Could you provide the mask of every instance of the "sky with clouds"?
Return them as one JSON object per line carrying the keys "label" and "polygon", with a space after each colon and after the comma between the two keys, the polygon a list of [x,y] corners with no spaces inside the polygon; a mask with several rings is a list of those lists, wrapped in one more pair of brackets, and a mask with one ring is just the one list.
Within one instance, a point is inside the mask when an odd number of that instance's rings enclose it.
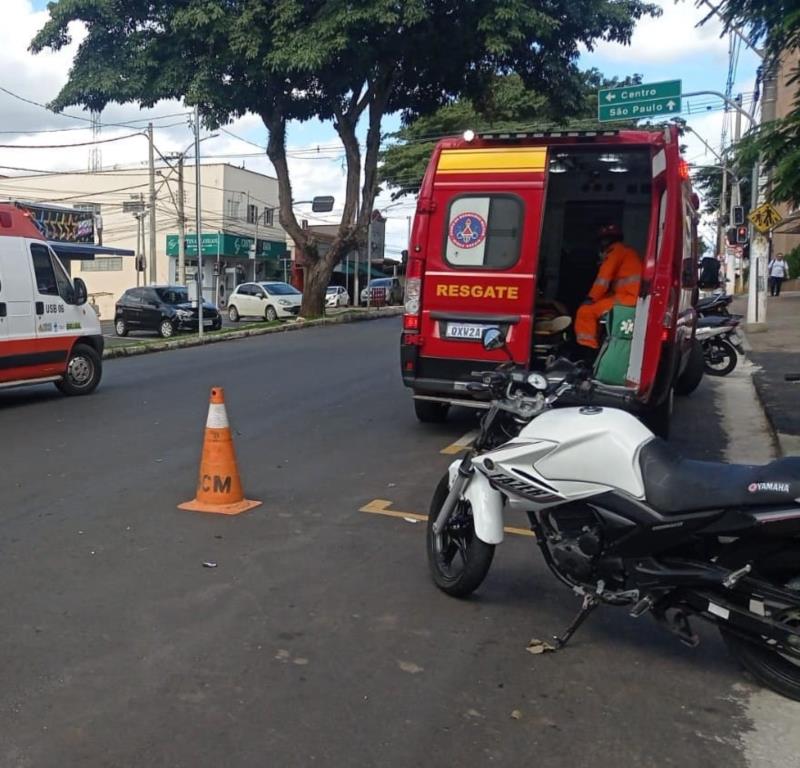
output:
{"label": "sky with clouds", "polygon": [[[724,91],[729,67],[728,40],[720,36],[720,25],[713,21],[698,29],[697,24],[707,13],[695,7],[693,0],[654,0],[664,9],[660,18],[643,20],[637,25],[630,46],[601,42],[591,51],[582,51],[581,66],[595,67],[609,77],[640,73],[646,82],[681,78],[684,92],[709,90]],[[46,145],[88,142],[92,137],[87,113],[73,109],[66,112],[73,117],[54,114],[0,91],[2,114],[0,144],[0,173],[14,175],[30,170],[86,170],[91,146],[62,149],[37,148]],[[33,57],[26,48],[47,17],[47,0],[3,0],[3,23],[0,28],[0,87],[42,105],[53,98],[65,81],[74,47],[56,53],[46,52]],[[343,154],[332,126],[312,121],[291,126],[288,137],[295,199],[306,199],[318,194],[332,194],[343,201]],[[155,141],[162,154],[183,150],[192,140],[185,110],[179,102],[158,104],[153,110],[141,111],[133,105],[110,105],[101,115],[103,139],[138,133],[150,118],[157,124]],[[203,155],[272,174],[271,165],[255,145],[264,145],[267,133],[258,118],[247,116],[226,128],[252,145],[223,132],[203,144]],[[725,116],[720,100],[703,96],[685,100],[684,119],[715,151],[719,150]],[[392,204],[388,194],[382,194],[377,203],[387,217],[387,255],[396,257],[404,246],[409,216],[413,214],[414,203],[409,197]],[[101,146],[103,166],[147,164],[147,143],[140,134]],[[758,61],[753,53],[742,47],[736,66],[733,93],[744,93],[746,107],[752,95]],[[714,156],[692,133],[686,139],[688,160],[699,165],[716,163]],[[386,119],[385,131],[397,127],[396,118]]]}

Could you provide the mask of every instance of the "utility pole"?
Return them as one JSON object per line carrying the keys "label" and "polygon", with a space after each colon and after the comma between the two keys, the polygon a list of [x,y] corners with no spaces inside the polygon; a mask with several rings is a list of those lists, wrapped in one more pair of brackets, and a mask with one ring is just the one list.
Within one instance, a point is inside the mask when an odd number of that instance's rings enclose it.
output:
{"label": "utility pole", "polygon": [[366,258],[367,274],[367,310],[369,310],[371,301],[371,291],[369,288],[369,283],[371,274],[372,252],[372,218],[370,215],[367,231],[367,254]]}
{"label": "utility pole", "polygon": [[134,215],[136,221],[137,237],[135,256],[136,264],[136,288],[140,287],[140,283],[141,273],[139,269],[141,254],[141,226],[140,213],[136,212]]}
{"label": "utility pole", "polygon": [[[767,327],[766,295],[768,258],[770,249],[770,241],[767,235],[760,233],[751,223],[750,232],[750,265],[747,316],[747,328],[752,332],[765,331]],[[765,60],[762,80],[763,94],[761,112],[761,125],[774,121],[776,115],[777,83],[777,62]],[[769,169],[762,169],[761,158],[753,167],[751,198],[751,211],[755,210],[763,201],[769,190]]]}
{"label": "utility pole", "polygon": [[[256,211],[255,224],[254,250],[253,269],[253,281],[256,282],[256,273],[258,253],[258,234],[260,217],[257,209]],[[249,198],[249,192],[248,194],[248,200]],[[249,209],[249,202],[248,207]]]}
{"label": "utility pole", "polygon": [[[735,261],[737,257],[736,256],[726,261],[726,279],[731,285],[734,294],[741,291],[741,284],[743,277],[743,259],[739,255],[739,279],[737,282]],[[737,183],[732,186],[731,191],[731,203],[729,212],[728,227],[734,226],[734,209],[741,206],[741,192],[740,183],[737,179]],[[734,132],[732,144],[732,149],[734,152],[740,140],[741,134],[741,112],[735,111]],[[735,100],[740,107],[742,103],[742,95],[738,94]]]}
{"label": "utility pole", "polygon": [[200,130],[199,117],[199,105],[194,106],[194,133],[195,155],[195,198],[196,212],[195,216],[198,266],[197,273],[198,317],[198,335],[203,338],[203,263],[202,240],[201,197],[200,152],[200,143],[199,134]]}
{"label": "utility pole", "polygon": [[150,262],[150,279],[152,283],[157,282],[156,230],[156,203],[155,180],[154,144],[153,127],[152,121],[148,126],[147,132],[149,148],[149,240]]}
{"label": "utility pole", "polygon": [[184,204],[184,156],[182,154],[178,156],[178,195],[177,206],[179,238],[178,265],[178,281],[180,285],[186,286],[186,261],[185,242],[186,234]]}

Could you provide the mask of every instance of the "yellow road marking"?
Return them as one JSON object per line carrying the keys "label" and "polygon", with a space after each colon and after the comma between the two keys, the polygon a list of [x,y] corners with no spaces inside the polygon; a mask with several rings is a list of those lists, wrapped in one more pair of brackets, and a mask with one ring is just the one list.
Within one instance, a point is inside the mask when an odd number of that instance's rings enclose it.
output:
{"label": "yellow road marking", "polygon": [[444,448],[440,452],[441,454],[454,455],[459,453],[469,448],[472,443],[478,435],[478,430],[472,430],[460,438]]}
{"label": "yellow road marking", "polygon": [[[406,518],[420,521],[427,521],[427,515],[416,513],[404,512],[390,509],[392,502],[384,499],[375,499],[358,510],[361,512],[386,516],[404,519]],[[532,531],[515,527],[504,527],[504,532],[514,535],[533,537],[534,535]]]}

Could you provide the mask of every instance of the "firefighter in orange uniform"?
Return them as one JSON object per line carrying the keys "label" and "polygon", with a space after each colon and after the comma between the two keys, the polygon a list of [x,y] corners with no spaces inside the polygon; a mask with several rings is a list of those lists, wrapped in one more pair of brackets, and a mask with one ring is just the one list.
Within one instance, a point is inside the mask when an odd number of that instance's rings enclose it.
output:
{"label": "firefighter in orange uniform", "polygon": [[621,230],[616,224],[610,224],[600,228],[599,237],[603,260],[594,283],[585,302],[577,311],[575,325],[576,340],[579,345],[593,349],[599,349],[598,326],[599,319],[616,304],[635,306],[639,294],[642,266],[640,257],[634,249],[624,244]]}

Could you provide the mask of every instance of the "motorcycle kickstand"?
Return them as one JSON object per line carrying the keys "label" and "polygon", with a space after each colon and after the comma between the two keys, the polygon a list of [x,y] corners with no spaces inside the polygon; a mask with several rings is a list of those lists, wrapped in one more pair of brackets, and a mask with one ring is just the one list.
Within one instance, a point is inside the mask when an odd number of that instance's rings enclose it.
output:
{"label": "motorcycle kickstand", "polygon": [[579,612],[575,618],[567,628],[562,635],[554,637],[554,644],[555,650],[560,650],[564,648],[575,633],[592,612],[599,606],[601,601],[594,594],[586,594],[583,599],[582,606]]}

